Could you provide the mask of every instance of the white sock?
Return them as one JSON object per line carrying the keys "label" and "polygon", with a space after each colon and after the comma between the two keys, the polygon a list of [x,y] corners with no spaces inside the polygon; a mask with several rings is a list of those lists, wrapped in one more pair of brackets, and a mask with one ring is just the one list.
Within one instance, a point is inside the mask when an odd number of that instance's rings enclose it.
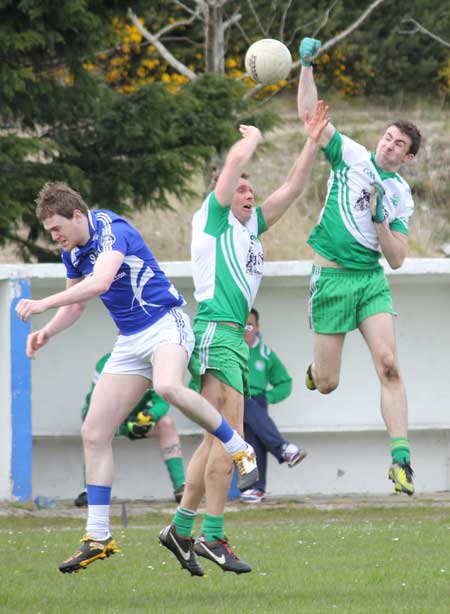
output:
{"label": "white sock", "polygon": [[235,430],[231,439],[225,443],[222,442],[226,450],[229,454],[233,455],[239,452],[246,451],[247,449],[247,444]]}
{"label": "white sock", "polygon": [[110,505],[88,505],[88,516],[86,528],[86,532],[95,539],[104,539],[110,536],[109,517],[110,509]]}

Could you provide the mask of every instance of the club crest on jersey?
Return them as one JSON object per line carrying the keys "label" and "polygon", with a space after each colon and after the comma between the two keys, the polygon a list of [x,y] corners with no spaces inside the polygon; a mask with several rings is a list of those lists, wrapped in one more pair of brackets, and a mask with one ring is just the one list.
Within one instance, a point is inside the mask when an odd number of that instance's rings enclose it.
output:
{"label": "club crest on jersey", "polygon": [[111,249],[112,245],[115,243],[116,239],[115,235],[111,233],[103,235],[102,235],[100,239],[100,245],[102,250],[107,250]]}
{"label": "club crest on jersey", "polygon": [[255,363],[255,368],[259,371],[263,371],[264,369],[264,362],[259,360],[258,359]]}
{"label": "club crest on jersey", "polygon": [[370,204],[370,193],[367,189],[363,188],[360,195],[354,204],[354,209],[359,211],[363,211],[369,208]]}

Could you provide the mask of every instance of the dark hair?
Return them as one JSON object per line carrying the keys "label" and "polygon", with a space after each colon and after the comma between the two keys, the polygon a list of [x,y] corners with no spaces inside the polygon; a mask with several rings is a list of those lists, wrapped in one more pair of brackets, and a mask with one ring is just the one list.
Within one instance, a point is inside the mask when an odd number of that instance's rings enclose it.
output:
{"label": "dark hair", "polygon": [[252,308],[250,312],[251,315],[252,313],[255,317],[257,325],[258,323],[259,325],[259,312],[254,308]]}
{"label": "dark hair", "polygon": [[78,210],[87,216],[88,208],[80,194],[62,182],[50,182],[45,184],[39,193],[36,203],[36,213],[38,218],[42,221],[56,214],[60,215],[68,219],[72,219],[74,211]]}
{"label": "dark hair", "polygon": [[411,145],[408,152],[414,155],[416,155],[420,147],[421,141],[421,134],[419,130],[415,124],[407,120],[396,120],[392,125],[398,128],[404,135],[408,136],[411,140]]}

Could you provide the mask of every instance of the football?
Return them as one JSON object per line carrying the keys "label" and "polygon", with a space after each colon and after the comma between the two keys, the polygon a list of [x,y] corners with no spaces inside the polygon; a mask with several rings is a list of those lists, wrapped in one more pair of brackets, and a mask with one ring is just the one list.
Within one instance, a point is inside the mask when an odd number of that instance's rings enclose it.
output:
{"label": "football", "polygon": [[287,77],[292,67],[292,58],[289,50],[280,40],[266,38],[256,41],[248,48],[245,58],[245,69],[254,81],[266,85],[277,83]]}

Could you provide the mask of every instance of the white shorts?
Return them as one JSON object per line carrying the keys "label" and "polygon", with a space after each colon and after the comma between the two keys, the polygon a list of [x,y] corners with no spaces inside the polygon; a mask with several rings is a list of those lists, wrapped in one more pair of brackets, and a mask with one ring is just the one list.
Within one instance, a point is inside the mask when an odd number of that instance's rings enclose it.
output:
{"label": "white shorts", "polygon": [[153,354],[157,347],[166,343],[181,345],[187,351],[187,364],[194,348],[195,340],[189,317],[181,308],[174,308],[154,324],[140,332],[130,335],[119,335],[110,356],[103,369],[103,373],[134,374],[143,376],[150,380],[152,379],[153,364]]}

